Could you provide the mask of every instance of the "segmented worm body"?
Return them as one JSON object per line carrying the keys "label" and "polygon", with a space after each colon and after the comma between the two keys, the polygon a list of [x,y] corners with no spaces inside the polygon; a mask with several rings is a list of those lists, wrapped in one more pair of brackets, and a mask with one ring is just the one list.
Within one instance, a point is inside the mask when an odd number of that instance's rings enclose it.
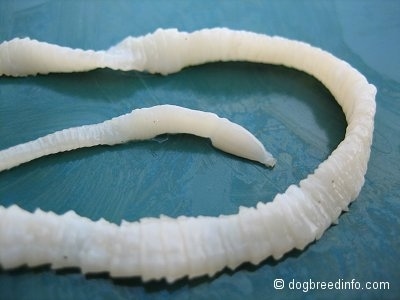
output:
{"label": "segmented worm body", "polygon": [[[94,222],[71,211],[61,216],[38,209],[32,214],[14,205],[7,208],[0,206],[0,264],[6,269],[25,264],[31,266],[50,264],[54,269],[77,265],[84,273],[108,271],[111,276],[140,276],[145,280],[165,278],[169,283],[185,276],[191,278],[207,274],[211,276],[226,267],[233,269],[245,262],[257,264],[271,255],[277,259],[294,248],[301,249],[320,237],[358,195],[363,184],[369,158],[374,124],[376,88],[367,82],[366,78],[347,63],[322,50],[302,42],[248,32],[217,28],[186,33],[175,30],[158,30],[152,34],[136,38],[130,37],[106,51],[93,51],[75,50],[30,40],[13,40],[0,45],[0,74],[15,76],[33,75],[38,73],[83,71],[106,67],[113,69],[145,71],[166,74],[179,71],[183,67],[216,61],[244,61],[282,65],[303,71],[319,79],[330,91],[343,109],[348,123],[344,139],[326,160],[311,174],[297,185],[292,185],[282,194],[277,194],[271,202],[265,203],[259,202],[256,207],[240,208],[238,214],[215,217],[179,217],[175,219],[164,216],[157,218],[145,218],[135,222],[123,222],[117,226],[102,219]],[[6,169],[28,160],[17,156],[14,164],[6,164],[1,157],[2,168]],[[121,142],[119,138],[106,143]],[[237,131],[227,133],[235,137]]]}
{"label": "segmented worm body", "polygon": [[136,109],[129,113],[97,124],[75,127],[59,131],[37,139],[33,141],[25,143],[0,151],[0,171],[6,170],[37,158],[47,155],[79,148],[100,145],[113,145],[130,141],[150,139],[162,134],[188,133],[203,137],[210,138],[213,145],[224,151],[247,159],[254,160],[271,167],[275,165],[275,159],[253,135],[240,125],[231,122],[212,113],[189,109],[173,105],[160,105],[148,108]]}

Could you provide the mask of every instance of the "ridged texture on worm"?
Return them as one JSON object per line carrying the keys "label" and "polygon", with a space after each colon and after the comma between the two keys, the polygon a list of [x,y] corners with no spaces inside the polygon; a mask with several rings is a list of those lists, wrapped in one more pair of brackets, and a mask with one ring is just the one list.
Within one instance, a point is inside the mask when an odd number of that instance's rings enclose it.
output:
{"label": "ridged texture on worm", "polygon": [[53,268],[80,266],[84,273],[108,271],[113,277],[140,276],[145,280],[166,278],[169,283],[188,274],[190,278],[207,274],[211,276],[226,266],[233,270],[245,260],[256,264],[265,259],[266,251],[278,259],[288,247],[304,248],[310,238],[315,238],[318,226],[304,215],[317,215],[313,203],[303,204],[306,199],[294,206],[281,196],[272,203],[265,204],[259,203],[257,208],[241,208],[239,214],[235,215],[215,217],[181,217],[176,219],[165,217],[158,219],[146,218],[136,222],[123,222],[119,227],[102,219],[96,222],[80,217],[71,211],[61,216],[37,210],[32,214],[14,205],[6,209],[0,206],[0,237],[1,245],[0,260],[5,269],[19,266],[23,262],[32,267],[50,262]]}
{"label": "ridged texture on worm", "polygon": [[100,51],[96,52],[92,50],[73,49],[34,40],[27,38],[22,39],[16,38],[12,40],[4,42],[0,44],[0,75],[19,76],[42,74],[47,74],[53,72],[71,72],[91,70],[102,66],[102,62],[104,55],[104,51]]}
{"label": "ridged texture on worm", "polygon": [[232,154],[262,163],[268,166],[274,166],[275,160],[271,154],[265,150],[264,146],[251,133],[241,126],[219,117],[215,114],[197,110],[193,110],[173,105],[159,105],[153,107],[134,110],[130,113],[97,124],[80,126],[58,131],[32,141],[14,146],[4,150],[0,151],[0,171],[12,168],[21,164],[46,155],[86,147],[101,145],[113,145],[129,141],[149,139],[165,133],[175,134],[180,133],[188,133],[203,137],[209,137],[215,147]]}
{"label": "ridged texture on worm", "polygon": [[[145,280],[165,278],[170,282],[185,276],[190,278],[207,274],[211,276],[225,267],[233,269],[245,262],[257,263],[272,255],[275,259],[294,248],[302,249],[308,244],[321,236],[357,196],[363,184],[369,158],[374,122],[376,88],[368,83],[364,76],[345,62],[322,50],[301,42],[246,32],[231,31],[226,29],[199,30],[191,34],[168,30],[158,30],[154,34],[139,38],[129,38],[109,50],[114,56],[126,54],[128,66],[136,65],[137,69],[166,74],[177,71],[183,67],[213,61],[241,60],[264,63],[280,64],[307,72],[321,81],[331,92],[342,107],[348,122],[345,138],[327,159],[319,165],[315,172],[300,182],[299,186],[291,185],[284,194],[279,194],[269,203],[258,203],[256,208],[240,208],[239,214],[219,217],[190,217],[146,219],[131,223],[123,222],[120,227],[102,220],[94,222],[78,216],[72,212],[59,216],[37,210],[33,215],[15,206],[0,209],[0,263],[6,269],[26,263],[32,265],[51,263],[53,267],[78,266],[85,272],[109,271],[112,276],[140,276]],[[122,60],[114,63],[109,55],[107,62],[111,68],[119,68]],[[134,63],[130,59],[137,59]]]}

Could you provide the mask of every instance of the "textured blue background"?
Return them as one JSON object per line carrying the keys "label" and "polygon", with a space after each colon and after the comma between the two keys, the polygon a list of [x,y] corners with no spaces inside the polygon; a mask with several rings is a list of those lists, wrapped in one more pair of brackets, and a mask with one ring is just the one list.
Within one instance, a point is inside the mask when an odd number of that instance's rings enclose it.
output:
{"label": "textured blue background", "polygon": [[[31,211],[37,207],[61,213],[71,210],[95,220],[101,217],[118,224],[122,219],[133,220],[146,216],[171,215],[214,215],[235,213],[240,205],[253,206],[259,201],[270,201],[274,195],[308,175],[336,147],[344,135],[345,121],[341,110],[324,87],[312,77],[296,71],[276,66],[241,63],[215,63],[188,69],[167,77],[129,72],[125,73],[102,70],[79,74],[58,74],[25,78],[0,78],[0,149],[5,148],[66,127],[103,121],[136,108],[168,103],[212,111],[243,125],[254,133],[278,159],[278,165],[270,171],[260,165],[230,156],[214,149],[208,140],[185,135],[163,137],[155,140],[110,147],[95,147],[43,158],[0,174],[0,204],[6,206],[15,203]],[[400,150],[399,128],[400,104],[400,1],[96,1],[8,1],[0,0],[0,41],[25,36],[72,47],[105,49],[129,35],[142,35],[159,28],[175,27],[186,31],[219,26],[241,29],[302,40],[329,51],[356,67],[378,88],[376,126],[371,158],[364,188],[349,212],[342,215],[338,226],[331,227],[320,240],[303,251],[293,251],[277,262],[269,258],[258,266],[244,265],[234,272],[226,271],[211,279],[182,280],[172,285],[161,282],[142,283],[140,279],[112,280],[107,275],[83,276],[77,270],[53,271],[46,267],[0,271],[0,299],[192,299],[341,298],[398,298],[400,294],[399,248]],[[389,291],[290,290],[287,286],[290,281],[346,281],[354,279],[362,284],[368,281],[390,281]],[[276,277],[286,280],[286,289],[274,290],[273,281]]]}

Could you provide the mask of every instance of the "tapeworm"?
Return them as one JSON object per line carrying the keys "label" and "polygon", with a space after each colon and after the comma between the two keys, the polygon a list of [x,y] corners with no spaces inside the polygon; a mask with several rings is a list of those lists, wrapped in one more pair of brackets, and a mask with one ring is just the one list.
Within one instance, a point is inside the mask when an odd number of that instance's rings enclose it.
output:
{"label": "tapeworm", "polygon": [[220,118],[216,114],[193,110],[173,105],[160,105],[148,108],[136,109],[129,113],[98,124],[80,126],[58,131],[32,141],[14,146],[4,150],[0,151],[0,171],[6,170],[40,157],[51,154],[86,147],[101,145],[113,145],[130,141],[150,139],[162,134],[188,133],[203,137],[209,138],[215,147],[231,154],[259,162],[270,167],[274,166],[275,160],[271,154],[267,152],[261,142],[243,127],[224,118]]}
{"label": "tapeworm", "polygon": [[321,81],[329,90],[343,109],[348,124],[344,139],[324,162],[297,185],[292,185],[282,194],[277,194],[271,202],[265,203],[260,202],[254,207],[241,207],[237,214],[214,217],[179,217],[175,219],[164,216],[157,218],[144,218],[135,222],[124,222],[117,225],[102,219],[94,222],[71,211],[60,215],[38,209],[32,214],[14,205],[7,208],[0,206],[0,264],[5,270],[25,264],[31,266],[50,264],[52,268],[80,267],[83,273],[106,272],[115,277],[141,276],[144,281],[165,278],[169,283],[185,276],[191,278],[204,275],[212,276],[226,267],[233,269],[245,262],[256,264],[271,256],[277,259],[294,248],[301,249],[320,237],[358,195],[363,185],[370,153],[374,124],[376,88],[367,82],[366,78],[349,64],[327,52],[303,42],[248,32],[217,28],[197,31],[190,33],[159,29],[155,33],[136,38],[130,37],[106,51],[88,51],[72,49],[26,39],[16,39],[0,44],[0,74],[15,76],[35,75],[39,73],[83,71],[107,67],[112,69],[144,71],[165,74],[176,72],[188,66],[217,61],[243,61],[282,65],[304,71]]}

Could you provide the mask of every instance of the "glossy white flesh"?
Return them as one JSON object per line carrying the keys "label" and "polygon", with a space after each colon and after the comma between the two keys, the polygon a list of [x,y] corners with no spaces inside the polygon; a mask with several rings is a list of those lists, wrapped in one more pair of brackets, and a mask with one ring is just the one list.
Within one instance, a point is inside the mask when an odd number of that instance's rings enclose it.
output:
{"label": "glossy white flesh", "polygon": [[106,51],[94,52],[61,48],[46,44],[35,44],[33,53],[45,66],[40,66],[26,55],[28,39],[21,45],[16,39],[12,45],[6,43],[0,44],[1,74],[17,76],[40,73],[82,71],[100,67],[127,70],[135,70],[166,74],[177,71],[186,66],[215,61],[245,61],[283,65],[303,71],[319,79],[331,92],[343,109],[348,125],[344,139],[326,160],[319,165],[315,172],[295,185],[289,186],[285,193],[276,195],[272,202],[257,204],[256,208],[240,208],[238,214],[215,217],[144,218],[137,222],[123,222],[120,226],[101,220],[95,222],[70,212],[60,216],[38,210],[31,213],[15,206],[7,208],[0,207],[0,264],[6,269],[25,264],[31,266],[50,263],[53,268],[79,266],[84,273],[106,271],[112,276],[140,276],[145,280],[165,278],[169,283],[185,276],[191,278],[207,274],[211,276],[226,267],[233,269],[245,262],[256,264],[270,256],[278,258],[294,248],[301,249],[320,237],[358,195],[363,184],[369,158],[374,124],[376,88],[367,82],[366,78],[347,63],[320,49],[301,42],[248,32],[216,28],[187,33],[174,30],[158,30],[153,34],[137,38],[128,38]]}
{"label": "glossy white flesh", "polygon": [[257,161],[269,167],[274,166],[275,160],[270,153],[266,151],[263,145],[253,135],[240,125],[231,122],[212,113],[189,109],[173,105],[159,105],[148,108],[136,109],[129,113],[98,124],[87,125],[61,130],[29,142],[17,145],[0,151],[0,171],[12,168],[40,157],[60,152],[99,145],[114,145],[130,141],[150,139],[165,133],[173,134],[182,133],[194,134],[201,137],[210,138],[214,146],[228,153],[251,160]]}

